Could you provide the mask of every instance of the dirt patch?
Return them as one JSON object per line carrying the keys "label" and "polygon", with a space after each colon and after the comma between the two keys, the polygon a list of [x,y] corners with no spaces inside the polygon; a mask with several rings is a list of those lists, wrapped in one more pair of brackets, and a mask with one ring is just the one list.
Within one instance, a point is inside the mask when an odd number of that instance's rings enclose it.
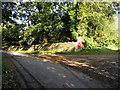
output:
{"label": "dirt patch", "polygon": [[120,75],[118,71],[119,71],[120,67],[118,59],[118,55],[64,55],[48,54],[30,54],[28,55],[36,56],[42,58],[46,59],[50,61],[54,61],[53,62],[68,66],[75,69],[75,70],[80,71],[92,77],[93,78],[100,80],[115,86],[116,87],[118,87],[118,80],[120,77]]}
{"label": "dirt patch", "polygon": [[2,80],[3,80],[2,87],[3,89],[7,88],[5,89],[9,88],[13,88],[15,89],[19,88],[20,90],[21,87],[18,80],[16,75],[15,72],[15,68],[11,62],[10,62],[9,58],[8,58],[4,56],[3,57],[4,61],[7,67],[8,67],[8,71],[4,72],[3,71]]}

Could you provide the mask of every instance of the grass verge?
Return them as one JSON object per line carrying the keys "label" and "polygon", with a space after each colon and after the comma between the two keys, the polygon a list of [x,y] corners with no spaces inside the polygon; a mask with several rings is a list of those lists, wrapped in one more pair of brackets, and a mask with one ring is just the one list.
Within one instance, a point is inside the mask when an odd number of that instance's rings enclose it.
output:
{"label": "grass verge", "polygon": [[88,49],[84,49],[78,52],[74,52],[60,51],[24,51],[26,50],[20,51],[16,51],[12,50],[14,51],[8,51],[11,52],[15,52],[24,53],[37,54],[64,54],[73,55],[77,54],[86,55],[109,55],[118,54],[119,51],[120,53],[120,50],[107,48],[101,47],[96,47],[98,48]]}
{"label": "grass verge", "polygon": [[20,85],[19,87],[17,80],[16,82],[16,77],[15,73],[11,67],[8,67],[10,66],[6,63],[5,59],[2,58],[2,89],[9,89],[7,88],[16,89],[20,87]]}

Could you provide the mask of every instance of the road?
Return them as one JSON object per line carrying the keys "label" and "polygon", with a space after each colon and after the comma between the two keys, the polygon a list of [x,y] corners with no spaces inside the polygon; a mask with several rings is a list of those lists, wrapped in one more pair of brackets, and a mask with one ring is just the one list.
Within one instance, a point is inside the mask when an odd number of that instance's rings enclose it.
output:
{"label": "road", "polygon": [[34,57],[29,55],[23,54],[12,52],[13,53],[8,52],[4,52],[2,53],[3,57],[11,61],[13,65],[14,65],[16,69],[16,73],[18,77],[20,83],[23,88],[106,88],[111,87],[103,82],[98,81],[93,79],[86,75],[81,72],[74,71],[74,70],[70,68],[53,62],[46,59],[45,59],[38,57]]}

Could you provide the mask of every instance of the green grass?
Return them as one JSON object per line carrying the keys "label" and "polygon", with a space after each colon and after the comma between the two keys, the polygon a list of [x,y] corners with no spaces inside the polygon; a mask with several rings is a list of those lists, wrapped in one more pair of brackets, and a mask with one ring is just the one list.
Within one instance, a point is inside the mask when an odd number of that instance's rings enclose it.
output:
{"label": "green grass", "polygon": [[103,54],[111,55],[116,54],[120,51],[116,48],[118,47],[111,48],[113,47],[105,47],[107,48],[103,47],[95,47],[97,48],[89,49],[84,49],[78,52],[74,52],[60,51],[62,52],[58,51],[24,51],[26,50],[20,51],[9,51],[12,52],[16,52],[25,53],[38,54],[65,54],[72,55],[76,54],[87,55],[105,55]]}
{"label": "green grass", "polygon": [[38,54],[56,54],[58,52],[56,51],[28,51],[26,50],[18,51],[13,50],[8,52],[14,52],[25,53]]}
{"label": "green grass", "polygon": [[4,76],[4,73],[8,72],[9,70],[3,59],[2,57],[2,71]]}
{"label": "green grass", "polygon": [[58,52],[57,54],[65,54],[72,55],[76,54],[87,55],[106,55],[104,54],[110,55],[117,54],[119,52],[117,50],[115,51],[107,49],[84,49],[84,50],[77,52],[59,52],[61,53]]}
{"label": "green grass", "polygon": [[4,88],[6,84],[7,86],[8,82],[5,80],[9,71],[9,69],[5,63],[2,57],[2,84]]}
{"label": "green grass", "polygon": [[20,88],[20,86],[17,81],[16,75],[12,68],[7,65],[9,64],[5,64],[7,63],[3,60],[5,59],[2,59],[2,88],[6,89],[11,88],[16,88],[14,89]]}

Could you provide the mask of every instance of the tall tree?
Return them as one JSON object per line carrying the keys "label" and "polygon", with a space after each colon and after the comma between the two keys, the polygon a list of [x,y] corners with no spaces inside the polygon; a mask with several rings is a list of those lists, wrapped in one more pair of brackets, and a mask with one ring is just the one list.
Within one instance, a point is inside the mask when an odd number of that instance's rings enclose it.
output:
{"label": "tall tree", "polygon": [[[77,2],[77,0],[74,0],[74,2],[30,2],[10,3],[3,3],[2,7],[3,13],[3,26],[7,28],[3,30],[9,30],[8,31],[13,30],[19,32],[19,36],[20,38],[16,40],[19,41],[19,44],[29,44],[27,45],[36,44],[42,44],[48,42],[48,43],[61,42],[76,41],[77,37],[83,37],[85,38],[83,43],[86,47],[88,46],[92,47],[92,43],[96,42],[95,43],[95,45],[100,45],[100,46],[104,45],[108,45],[113,42],[117,41],[116,36],[117,38],[116,34],[117,30],[115,28],[113,24],[114,22],[113,15],[115,12],[113,6],[117,6],[116,9],[119,5],[117,3],[99,2]],[[23,25],[29,28],[25,29],[27,30],[21,28],[24,26],[14,27],[16,21],[12,19],[21,19]],[[13,32],[14,31],[11,32],[11,36]],[[111,36],[113,37],[111,39],[110,35]],[[13,37],[16,38],[16,36]]]}

